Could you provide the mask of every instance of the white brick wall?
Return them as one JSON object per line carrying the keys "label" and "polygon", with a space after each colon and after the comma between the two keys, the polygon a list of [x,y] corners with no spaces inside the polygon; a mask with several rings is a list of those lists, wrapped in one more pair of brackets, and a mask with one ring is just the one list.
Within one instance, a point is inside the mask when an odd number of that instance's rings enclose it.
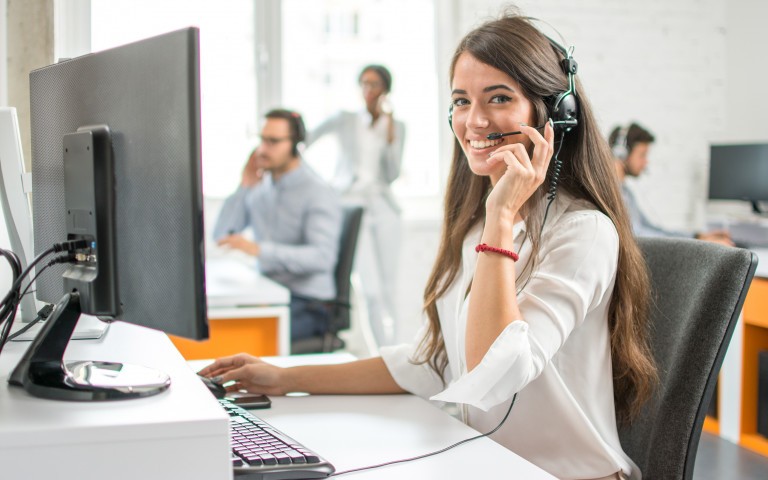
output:
{"label": "white brick wall", "polygon": [[[576,46],[575,57],[580,66],[579,75],[600,122],[600,129],[607,135],[614,125],[637,121],[655,134],[656,141],[651,151],[648,172],[632,184],[647,214],[665,227],[693,230],[704,227],[710,142],[750,139],[768,142],[768,130],[760,115],[768,111],[768,96],[761,93],[768,74],[768,66],[762,61],[764,46],[758,39],[759,23],[768,17],[768,4],[762,0],[652,0],[641,2],[623,2],[607,0],[570,1],[566,0],[521,0],[516,3],[527,15],[542,19],[556,27],[569,43]],[[425,223],[421,219],[406,222],[400,287],[400,333],[405,334],[414,330],[413,321],[420,307],[424,281],[431,267],[438,237],[438,221]],[[458,30],[451,42],[454,46],[462,35],[488,18],[496,17],[507,2],[492,0],[455,0]],[[451,11],[449,3],[440,7]]]}
{"label": "white brick wall", "polygon": [[[704,222],[703,210],[709,143],[725,117],[725,53],[725,2],[721,0],[693,0],[626,2],[594,0],[575,3],[563,0],[553,0],[547,2],[525,1],[517,2],[525,14],[545,20],[556,27],[569,43],[576,46],[574,55],[580,66],[579,74],[599,120],[601,130],[607,134],[613,126],[636,120],[654,133],[657,139],[652,149],[648,172],[633,184],[648,214],[664,225],[679,228],[692,228]],[[477,24],[477,11],[481,18],[497,14],[504,2],[482,1],[462,1],[461,25],[465,31]]]}

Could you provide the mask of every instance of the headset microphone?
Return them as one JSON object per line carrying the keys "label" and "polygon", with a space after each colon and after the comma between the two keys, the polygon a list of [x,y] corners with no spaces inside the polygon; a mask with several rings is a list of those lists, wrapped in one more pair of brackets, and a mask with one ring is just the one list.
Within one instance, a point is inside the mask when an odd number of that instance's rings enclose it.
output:
{"label": "headset microphone", "polygon": [[[565,119],[567,120],[553,121],[552,123],[553,127],[558,126],[564,129],[568,127],[572,127],[577,125],[577,119]],[[519,131],[512,131],[503,133],[497,132],[493,132],[485,137],[489,140],[494,140],[502,138],[502,137],[520,134],[523,132]],[[532,127],[537,130],[541,130],[547,125],[545,124],[540,126]]]}
{"label": "headset microphone", "polygon": [[515,131],[513,132],[509,132],[503,133],[495,132],[488,135],[485,137],[489,140],[494,140],[507,136],[520,134],[523,132],[519,131]]}
{"label": "headset microphone", "polygon": [[[485,137],[489,140],[494,140],[499,139],[506,136],[517,135],[523,133],[520,131],[514,131],[510,132],[503,133],[497,132],[493,132]],[[542,130],[545,126],[546,124],[540,126],[534,127],[533,128],[537,130]]]}

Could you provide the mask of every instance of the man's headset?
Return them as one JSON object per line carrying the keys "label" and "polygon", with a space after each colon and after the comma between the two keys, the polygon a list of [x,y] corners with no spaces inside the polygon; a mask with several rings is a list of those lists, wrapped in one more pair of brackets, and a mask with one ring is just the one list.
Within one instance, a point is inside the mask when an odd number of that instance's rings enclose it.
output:
{"label": "man's headset", "polygon": [[290,117],[289,121],[291,134],[292,146],[292,156],[297,157],[299,154],[298,144],[306,140],[306,129],[302,118],[297,112],[290,112]]}
{"label": "man's headset", "polygon": [[[573,47],[569,50],[565,48],[548,36],[544,35],[555,50],[559,51],[564,56],[560,63],[564,72],[568,77],[568,89],[554,97],[554,100],[548,104],[550,117],[553,121],[553,125],[556,134],[568,132],[578,125],[578,101],[575,91],[575,82],[574,77],[578,69],[578,63],[572,58]],[[504,136],[512,135],[522,133],[518,131],[502,133],[495,132],[488,135],[487,138],[491,140],[500,138]],[[453,131],[452,123],[453,104],[450,105],[448,119],[449,125]],[[544,128],[544,124],[535,128],[539,129]],[[529,20],[536,20],[534,17]]]}
{"label": "man's headset", "polygon": [[629,150],[627,142],[627,137],[629,129],[628,125],[619,129],[616,137],[612,145],[612,152],[615,157],[621,160],[626,160],[629,155]]}

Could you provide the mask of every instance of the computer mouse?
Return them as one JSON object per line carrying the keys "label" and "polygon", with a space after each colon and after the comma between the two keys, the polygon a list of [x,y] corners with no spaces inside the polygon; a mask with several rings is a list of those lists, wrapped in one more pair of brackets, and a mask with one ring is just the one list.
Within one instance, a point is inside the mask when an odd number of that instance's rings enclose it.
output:
{"label": "computer mouse", "polygon": [[201,380],[208,388],[211,392],[217,399],[222,398],[226,395],[226,389],[220,384],[213,381],[209,378],[201,375],[197,375]]}

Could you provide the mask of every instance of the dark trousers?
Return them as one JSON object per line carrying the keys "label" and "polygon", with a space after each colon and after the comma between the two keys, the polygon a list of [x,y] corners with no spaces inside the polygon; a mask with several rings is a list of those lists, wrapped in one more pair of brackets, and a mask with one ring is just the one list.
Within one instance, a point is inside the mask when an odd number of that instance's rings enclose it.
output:
{"label": "dark trousers", "polygon": [[291,328],[291,340],[294,341],[312,337],[323,336],[328,331],[331,318],[331,314],[330,307],[324,302],[319,300],[306,298],[297,298],[292,296],[290,304]]}

